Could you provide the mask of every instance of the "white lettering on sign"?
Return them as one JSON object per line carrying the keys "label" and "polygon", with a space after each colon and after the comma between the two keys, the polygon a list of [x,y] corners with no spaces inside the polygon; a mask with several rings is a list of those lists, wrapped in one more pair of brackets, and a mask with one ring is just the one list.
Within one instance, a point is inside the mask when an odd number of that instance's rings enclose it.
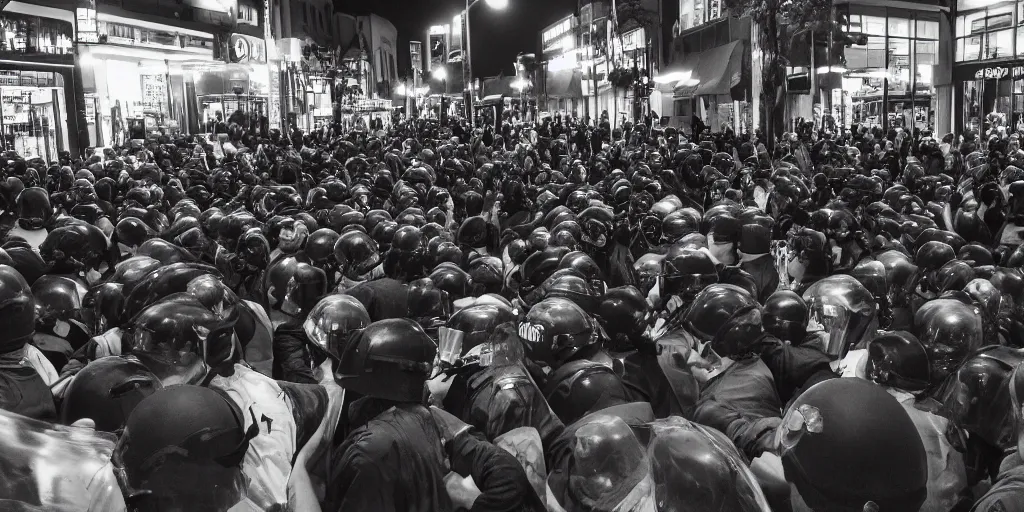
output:
{"label": "white lettering on sign", "polygon": [[1009,68],[1003,67],[997,67],[995,68],[986,68],[978,70],[975,75],[975,79],[1001,79],[1009,75]]}

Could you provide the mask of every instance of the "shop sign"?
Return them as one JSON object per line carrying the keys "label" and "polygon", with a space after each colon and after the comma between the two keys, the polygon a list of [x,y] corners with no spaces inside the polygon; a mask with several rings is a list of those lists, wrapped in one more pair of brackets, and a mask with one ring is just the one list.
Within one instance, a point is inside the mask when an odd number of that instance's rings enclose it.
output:
{"label": "shop sign", "polygon": [[80,7],[76,9],[76,19],[78,42],[94,43],[98,42],[98,29],[96,15],[95,2],[90,2],[90,7]]}
{"label": "shop sign", "polygon": [[230,62],[237,63],[251,62],[260,63],[267,63],[266,45],[265,41],[258,38],[240,34],[232,34],[229,39],[230,55]]}
{"label": "shop sign", "polygon": [[20,85],[20,73],[15,70],[2,70],[0,73],[0,86],[15,86]]}
{"label": "shop sign", "polygon": [[[1011,74],[1011,69],[1007,67],[990,67],[977,70],[975,74],[975,79],[1001,79],[1005,78]],[[1014,77],[1018,77],[1024,74],[1024,66],[1015,66],[1012,71]]]}

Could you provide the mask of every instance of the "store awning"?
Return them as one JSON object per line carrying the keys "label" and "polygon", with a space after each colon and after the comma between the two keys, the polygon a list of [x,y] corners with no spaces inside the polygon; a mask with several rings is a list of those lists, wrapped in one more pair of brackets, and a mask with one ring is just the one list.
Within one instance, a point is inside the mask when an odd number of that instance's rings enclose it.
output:
{"label": "store awning", "polygon": [[671,77],[687,78],[694,77],[700,60],[701,52],[697,52],[687,54],[677,63],[671,64],[659,73],[659,77],[655,77],[655,86],[661,93],[671,93],[678,88],[679,80],[675,80],[659,83],[658,78],[663,76],[667,80],[671,80]]}
{"label": "store awning", "polygon": [[549,97],[561,98],[582,97],[582,71],[577,69],[562,69],[564,70],[548,71],[546,75],[546,92]]}
{"label": "store awning", "polygon": [[700,81],[695,90],[695,95],[728,95],[733,87],[739,84],[741,77],[742,55],[742,41],[735,41],[726,45],[713,48],[702,53],[697,73],[697,77]]}
{"label": "store awning", "polygon": [[725,45],[713,48],[692,56],[688,59],[684,59],[684,66],[691,66],[690,79],[677,85],[674,90],[676,96],[728,95],[733,87],[740,83],[742,74],[743,41],[734,41]]}

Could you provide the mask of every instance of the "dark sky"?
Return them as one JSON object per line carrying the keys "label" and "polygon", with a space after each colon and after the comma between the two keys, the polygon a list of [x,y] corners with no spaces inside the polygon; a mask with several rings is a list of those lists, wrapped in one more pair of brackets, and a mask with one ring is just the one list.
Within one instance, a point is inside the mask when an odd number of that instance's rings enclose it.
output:
{"label": "dark sky", "polygon": [[[521,52],[537,52],[541,29],[561,18],[574,12],[577,6],[577,0],[508,0],[509,6],[503,11],[494,11],[482,1],[471,9],[472,64],[474,77],[494,76],[503,71],[507,76],[514,72],[513,63],[517,54]],[[364,14],[371,12],[386,18],[394,24],[398,32],[399,44],[399,71],[402,75],[409,67],[408,41],[413,40],[423,41],[426,50],[426,33],[431,25],[449,23],[458,12],[465,7],[465,0],[335,0],[336,10],[352,14]]]}

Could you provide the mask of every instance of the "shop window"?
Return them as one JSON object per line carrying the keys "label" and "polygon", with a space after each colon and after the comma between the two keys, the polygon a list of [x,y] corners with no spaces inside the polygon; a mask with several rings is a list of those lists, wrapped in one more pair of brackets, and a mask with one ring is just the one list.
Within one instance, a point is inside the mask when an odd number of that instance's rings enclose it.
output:
{"label": "shop window", "polygon": [[910,20],[903,18],[888,18],[888,35],[892,37],[910,37]]}
{"label": "shop window", "polygon": [[256,8],[250,5],[238,4],[238,24],[245,24],[254,26],[258,25],[258,12]]}
{"label": "shop window", "polygon": [[903,39],[890,38],[889,43],[889,57],[887,66],[889,73],[889,87],[890,91],[905,91],[909,90],[911,81],[910,72],[911,65],[910,58],[910,47],[909,40]]}
{"label": "shop window", "polygon": [[882,36],[886,35],[886,21],[885,17],[879,16],[869,16],[865,15],[861,16],[862,24],[861,29],[863,33],[870,35],[878,35]]}
{"label": "shop window", "polygon": [[956,47],[955,60],[959,62],[980,59],[993,59],[1018,55],[1023,51],[1017,41],[1024,41],[1024,36],[1014,32],[1024,30],[1021,26],[1024,3],[1005,3],[997,6],[975,5],[969,2],[969,7],[965,8],[965,2],[961,0],[960,4],[962,15],[957,17],[955,25]]}
{"label": "shop window", "polygon": [[988,42],[984,58],[989,59],[1011,56],[1014,54],[1013,47],[1013,29],[1008,29],[988,34]]}
{"label": "shop window", "polygon": [[916,37],[919,39],[926,39],[939,40],[939,22],[937,21],[918,20],[916,23]]}

